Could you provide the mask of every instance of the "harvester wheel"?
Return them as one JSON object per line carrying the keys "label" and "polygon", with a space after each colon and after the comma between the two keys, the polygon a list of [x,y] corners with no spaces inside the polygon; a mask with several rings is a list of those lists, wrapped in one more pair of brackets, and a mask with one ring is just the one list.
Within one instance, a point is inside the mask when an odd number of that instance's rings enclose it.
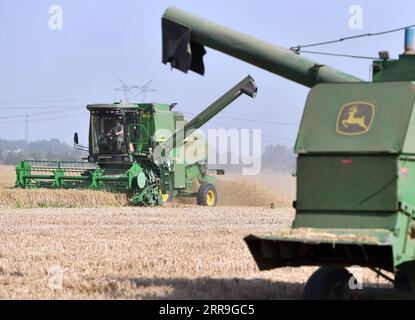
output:
{"label": "harvester wheel", "polygon": [[167,194],[160,193],[162,200],[163,203],[168,203],[172,201],[173,199],[173,193],[165,193]]}
{"label": "harvester wheel", "polygon": [[203,206],[213,207],[216,206],[217,200],[217,194],[215,186],[211,184],[207,183],[203,183],[200,187],[198,191],[197,198],[197,204]]}
{"label": "harvester wheel", "polygon": [[322,267],[312,274],[305,286],[303,292],[303,300],[340,300],[345,297],[345,291],[347,287],[349,281],[352,276],[350,272],[344,268],[338,267],[326,266],[328,267]]}
{"label": "harvester wheel", "polygon": [[397,289],[402,289],[407,290],[411,289],[411,288],[408,277],[404,270],[399,270],[395,272],[394,287]]}
{"label": "harvester wheel", "polygon": [[170,203],[173,199],[174,198],[173,187],[174,184],[173,177],[170,176],[169,181],[169,193],[162,193],[161,188],[160,186],[160,194],[162,201],[163,205],[165,203]]}

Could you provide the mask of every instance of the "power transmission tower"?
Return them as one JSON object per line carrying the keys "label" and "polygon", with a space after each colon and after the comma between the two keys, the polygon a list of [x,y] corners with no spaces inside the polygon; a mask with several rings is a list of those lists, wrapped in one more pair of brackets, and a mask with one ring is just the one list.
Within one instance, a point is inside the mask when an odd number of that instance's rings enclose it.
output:
{"label": "power transmission tower", "polygon": [[132,88],[132,86],[129,86],[125,84],[123,80],[119,79],[118,80],[121,84],[121,86],[117,88],[114,89],[115,92],[120,92],[121,90],[124,94],[124,102],[127,103],[129,102],[129,94]]}
{"label": "power transmission tower", "polygon": [[153,81],[154,80],[149,80],[145,85],[141,86],[139,86],[139,90],[141,91],[142,95],[142,101],[145,102],[146,102],[146,97],[148,92],[156,92],[156,89],[154,89],[149,86]]}
{"label": "power transmission tower", "polygon": [[25,122],[25,142],[28,143],[29,139],[29,115],[26,115]]}
{"label": "power transmission tower", "polygon": [[134,94],[131,92],[138,91],[142,94],[142,102],[145,102],[146,98],[148,92],[156,92],[156,89],[154,89],[149,86],[150,84],[153,80],[151,80],[144,85],[140,86],[136,85],[127,85],[123,80],[119,79],[118,80],[121,84],[121,86],[117,88],[114,89],[115,92],[123,92],[124,98],[124,102],[129,104],[130,100],[130,95],[131,95],[135,98],[137,98],[137,94]]}

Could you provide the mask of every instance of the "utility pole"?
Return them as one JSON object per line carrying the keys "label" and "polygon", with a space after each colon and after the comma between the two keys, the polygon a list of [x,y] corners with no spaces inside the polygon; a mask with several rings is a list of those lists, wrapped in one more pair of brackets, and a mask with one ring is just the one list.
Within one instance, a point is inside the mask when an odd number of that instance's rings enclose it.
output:
{"label": "utility pole", "polygon": [[25,140],[27,144],[29,141],[29,115],[26,115],[25,122]]}

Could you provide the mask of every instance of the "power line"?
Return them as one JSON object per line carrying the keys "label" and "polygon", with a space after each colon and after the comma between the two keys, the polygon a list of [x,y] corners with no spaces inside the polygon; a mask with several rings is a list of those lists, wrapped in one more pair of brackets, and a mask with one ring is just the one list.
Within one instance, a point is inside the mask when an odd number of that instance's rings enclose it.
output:
{"label": "power line", "polygon": [[67,107],[67,111],[66,109],[62,110],[58,110],[51,112],[52,111],[48,111],[33,113],[28,113],[15,115],[5,116],[1,116],[0,119],[8,119],[21,118],[29,116],[50,115],[48,114],[54,113],[58,113],[71,112],[75,111],[80,112],[76,110],[73,110],[73,107]]}
{"label": "power line", "polygon": [[[73,115],[71,116],[61,116],[45,118],[36,119],[30,120],[31,124],[33,122],[39,122],[55,120],[64,119],[78,118],[85,117],[85,115]],[[25,120],[20,120],[20,121],[2,122],[0,122],[0,125],[15,124],[20,124],[25,123]]]}
{"label": "power line", "polygon": [[300,52],[302,48],[311,47],[321,46],[331,44],[352,40],[365,37],[371,37],[383,35],[400,31],[402,31],[408,28],[412,28],[415,27],[415,24],[411,25],[410,25],[394,29],[387,30],[379,32],[373,33],[368,33],[351,36],[341,38],[336,40],[332,40],[314,43],[302,45],[298,45],[294,47],[291,47],[291,51],[292,50],[296,52]]}
{"label": "power line", "polygon": [[298,52],[309,54],[324,55],[328,56],[343,57],[359,59],[375,60],[379,60],[379,58],[377,57],[372,57],[356,55],[352,55],[333,53],[326,52],[312,51],[302,50]]}
{"label": "power line", "polygon": [[[217,116],[215,116],[215,118],[228,117],[233,118],[236,114],[236,117],[240,117],[240,116],[249,118],[244,118],[251,120],[254,115],[255,119],[261,118],[265,118],[267,121],[271,119],[275,119],[277,121],[287,122],[294,123],[298,123],[298,119],[294,117],[284,117],[286,116],[281,117],[277,116],[278,117],[272,116],[270,113],[269,115],[254,113],[252,112],[248,114],[249,113],[242,113],[240,112],[236,113],[227,111],[226,113],[221,114]],[[185,110],[181,111],[186,115],[195,116],[198,114],[192,112],[188,112]]]}
{"label": "power line", "polygon": [[25,124],[25,138],[26,144],[29,140],[29,115],[26,115]]}
{"label": "power line", "polygon": [[[279,122],[265,121],[248,119],[244,119],[238,118],[240,119],[232,118],[225,118],[228,119],[237,120],[251,122],[265,123],[277,125],[283,125],[294,126],[298,126],[298,124],[292,123]],[[44,119],[36,119],[30,120],[31,122],[42,121],[60,119],[62,119],[74,117],[82,117],[86,115],[87,114],[83,115],[69,116],[60,117],[56,117]],[[11,124],[22,123],[26,121],[24,120],[20,120],[22,121],[1,122],[0,123],[1,124]]]}
{"label": "power line", "polygon": [[81,106],[77,105],[79,106],[31,106],[19,107],[21,106],[15,107],[0,107],[0,110],[32,110],[47,109],[45,110],[52,109],[57,109],[76,108],[85,108],[85,106]]}
{"label": "power line", "polygon": [[27,104],[36,103],[49,103],[66,102],[83,101],[87,101],[106,100],[113,100],[113,98],[107,98],[85,98],[65,99],[54,99],[34,100],[10,100],[8,101],[4,100],[0,100],[0,104],[12,104],[29,103]]}
{"label": "power line", "polygon": [[222,116],[219,118],[225,119],[243,121],[256,123],[273,124],[277,125],[294,126],[299,126],[299,124],[297,123],[286,122],[278,121],[271,121],[252,119],[247,119],[232,117],[226,117]]}
{"label": "power line", "polygon": [[[73,115],[71,116],[59,116],[36,119],[30,120],[30,122],[41,122],[54,120],[65,119],[78,118],[85,117],[85,115]],[[29,141],[29,118],[27,114],[25,120],[20,121],[6,122],[0,122],[0,124],[14,124],[25,123],[25,141]],[[270,135],[262,133],[261,132],[262,137],[264,137],[268,139],[288,142],[293,143],[295,139],[291,139],[278,136]]]}
{"label": "power line", "polygon": [[[283,121],[274,121],[254,119],[237,117],[223,116],[217,116],[218,119],[231,120],[244,121],[246,122],[261,123],[278,125],[295,126],[299,126],[299,123],[295,122]],[[77,110],[73,110],[74,107],[67,107],[66,109],[62,110],[47,111],[34,113],[28,113],[8,116],[4,116],[0,117],[1,120],[8,119],[22,118],[31,117],[35,117],[43,115],[47,115],[51,114],[56,113],[75,112],[73,111],[80,112]],[[197,114],[191,113],[186,113],[194,116]],[[14,123],[19,122],[17,123],[24,122],[23,120],[21,121],[15,121]],[[1,122],[4,123],[13,123],[11,122]],[[80,106],[76,108],[81,108]],[[35,120],[30,120],[33,121]]]}
{"label": "power line", "polygon": [[[52,110],[49,112],[47,113],[54,112],[55,110],[59,113],[60,109],[79,108],[85,108],[85,106],[81,106],[77,105],[79,106],[35,106],[15,107],[0,107],[0,110],[48,110]],[[280,118],[267,115],[260,115],[256,114],[255,117],[266,117],[267,119],[271,118],[272,119],[282,119]],[[187,114],[196,116],[196,113],[192,113],[184,112]],[[228,117],[232,119],[234,118],[230,117]],[[22,115],[18,116],[21,117]]]}
{"label": "power line", "polygon": [[[299,123],[295,122],[288,121],[282,120],[273,121],[267,120],[254,119],[248,118],[244,118],[228,116],[218,116],[216,117],[220,119],[235,120],[242,121],[263,123],[272,124],[289,126],[293,126],[296,127],[300,125]],[[270,118],[277,119],[279,118],[273,117]]]}
{"label": "power line", "polygon": [[81,115],[77,115],[67,116],[54,117],[48,118],[44,118],[32,120],[32,122],[40,122],[54,120],[62,119],[77,118],[82,118],[86,116],[85,114]]}
{"label": "power line", "polygon": [[[299,123],[282,121],[272,121],[264,120],[252,119],[235,117],[221,116],[216,116],[215,118],[219,119],[223,119],[234,120],[250,122],[257,123],[273,124],[278,125],[295,126],[299,126]],[[188,114],[196,116],[198,114],[190,113],[186,113]]]}

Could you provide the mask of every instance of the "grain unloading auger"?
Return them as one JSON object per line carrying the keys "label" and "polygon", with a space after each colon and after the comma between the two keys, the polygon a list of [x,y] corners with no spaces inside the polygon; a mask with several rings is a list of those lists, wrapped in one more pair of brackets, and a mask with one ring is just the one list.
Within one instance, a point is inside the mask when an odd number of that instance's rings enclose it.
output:
{"label": "grain unloading auger", "polygon": [[[389,60],[388,55],[382,52],[381,59],[373,62],[373,82],[364,82],[354,77],[307,59],[290,50],[277,47],[174,8],[168,8],[163,17],[163,61],[185,72],[191,70],[204,74],[203,56],[205,52],[204,46],[210,47],[312,88],[308,96],[295,146],[297,156],[297,195],[294,204],[296,214],[291,229],[247,236],[245,240],[259,268],[265,270],[282,267],[321,266],[309,279],[304,290],[304,298],[319,299],[352,297],[393,298],[415,298],[415,81],[415,60],[412,29],[406,30],[405,53],[396,60]],[[393,283],[394,288],[369,288],[350,285],[354,280],[348,270],[349,266],[368,267]],[[393,278],[389,278],[384,271],[393,272]]]}
{"label": "grain unloading auger", "polygon": [[[151,206],[170,201],[175,196],[197,197],[198,205],[215,206],[217,201],[217,195],[215,187],[216,177],[208,174],[211,171],[223,174],[222,170],[209,170],[207,164],[207,145],[201,136],[193,133],[244,93],[254,99],[257,89],[254,80],[248,76],[186,124],[182,113],[173,111],[174,105],[156,103],[140,104],[98,104],[86,106],[90,113],[89,147],[84,149],[90,152],[86,162],[39,161],[21,161],[16,168],[16,186],[23,188],[84,188],[127,193],[133,204]],[[74,137],[74,143],[78,146],[78,133]],[[197,185],[199,189],[195,192]]]}

